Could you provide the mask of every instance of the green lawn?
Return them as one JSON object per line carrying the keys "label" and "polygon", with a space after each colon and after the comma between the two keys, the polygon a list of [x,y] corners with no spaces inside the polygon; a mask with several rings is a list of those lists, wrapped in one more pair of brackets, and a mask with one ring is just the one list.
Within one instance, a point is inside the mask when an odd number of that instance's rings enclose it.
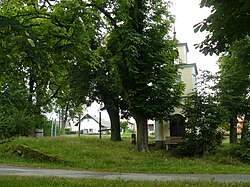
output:
{"label": "green lawn", "polygon": [[[82,136],[79,140],[76,135],[52,138],[48,137],[42,138],[26,138],[20,137],[8,143],[0,144],[0,162],[10,164],[19,164],[29,166],[56,168],[77,169],[102,171],[121,172],[157,173],[193,173],[197,174],[206,173],[223,173],[228,174],[232,173],[239,174],[250,174],[250,165],[241,162],[231,156],[229,150],[229,144],[224,144],[214,155],[206,156],[199,158],[178,158],[173,155],[171,151],[168,151],[152,148],[150,153],[141,153],[132,151],[131,141],[130,137],[124,137],[122,142],[112,142],[109,140],[109,136],[105,136],[100,140],[98,136]],[[26,159],[13,152],[16,145],[24,145],[65,161],[65,163],[43,162],[30,159]]]}
{"label": "green lawn", "polygon": [[184,187],[182,186],[189,187],[193,186],[206,187],[236,187],[240,186],[245,187],[250,186],[250,183],[224,183],[212,181],[169,181],[165,182],[161,181],[133,181],[115,180],[111,180],[77,179],[70,179],[54,177],[47,178],[37,177],[0,177],[0,186],[9,187],[26,187],[30,186],[39,187],[56,187],[60,186],[75,187],[107,187],[105,186],[114,187]]}

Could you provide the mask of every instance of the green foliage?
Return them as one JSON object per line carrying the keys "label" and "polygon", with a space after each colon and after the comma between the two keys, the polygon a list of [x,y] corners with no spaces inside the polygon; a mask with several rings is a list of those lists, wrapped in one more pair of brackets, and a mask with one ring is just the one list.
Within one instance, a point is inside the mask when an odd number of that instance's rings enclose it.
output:
{"label": "green foliage", "polygon": [[[63,107],[71,100],[75,99],[70,97],[69,74],[71,66],[76,63],[89,64],[93,61],[89,48],[93,29],[94,31],[93,21],[96,17],[92,13],[91,8],[86,8],[86,2],[79,3],[74,1],[49,3],[44,1],[42,2],[31,1],[27,2],[11,0],[12,1],[2,1],[0,11],[1,22],[0,26],[1,28],[0,53],[2,58],[0,59],[1,69],[3,73],[1,78],[26,85],[26,91],[29,96],[30,105],[33,105],[33,112],[39,115],[44,111],[50,111],[52,103],[58,100],[57,104]],[[77,102],[78,97],[74,97]]]}
{"label": "green foliage", "polygon": [[12,112],[14,112],[12,114],[4,115],[2,111],[0,111],[0,138],[3,139],[19,136],[33,136],[36,128],[39,128],[44,130],[44,135],[49,135],[50,133],[50,127],[49,123],[46,118],[45,116],[32,115],[26,112],[17,110],[13,110]]}
{"label": "green foliage", "polygon": [[127,129],[126,132],[129,134],[133,134],[134,133],[135,135],[136,131],[131,129]]}
{"label": "green foliage", "polygon": [[2,139],[14,137],[19,136],[30,136],[34,135],[35,128],[42,128],[46,131],[48,124],[47,119],[42,115],[37,115],[32,112],[34,111],[33,107],[28,100],[29,95],[26,93],[24,85],[11,84],[7,81],[1,86],[0,99],[0,138]]}
{"label": "green foliage", "polygon": [[219,77],[219,81],[217,86],[219,90],[220,100],[221,104],[230,112],[230,117],[231,125],[230,131],[231,143],[237,142],[236,135],[236,130],[235,126],[237,122],[236,120],[237,116],[249,115],[249,111],[250,103],[249,97],[250,91],[249,93],[250,73],[250,58],[249,54],[250,46],[250,37],[246,35],[246,37],[233,43],[228,50],[228,52],[221,57],[219,61],[220,68]]}
{"label": "green foliage", "polygon": [[[117,112],[119,117],[119,108],[139,113],[145,118],[162,118],[167,116],[179,102],[180,96],[184,86],[176,81],[178,68],[173,62],[177,57],[175,51],[175,41],[168,36],[173,20],[167,9],[168,5],[166,1],[119,1],[115,0],[109,1],[93,1],[89,2],[73,0],[69,1],[59,1],[52,3],[45,1],[38,2],[33,0],[29,1],[3,0],[0,7],[0,26],[1,30],[0,49],[0,68],[2,73],[0,77],[0,84],[4,80],[10,80],[12,85],[16,83],[22,85],[27,97],[23,100],[29,102],[24,114],[26,122],[29,115],[33,118],[39,118],[43,112],[52,110],[52,105],[56,103],[58,108],[68,112],[64,119],[67,119],[69,112],[76,108],[85,102],[87,95],[92,100],[104,101],[106,109],[111,108],[110,112]],[[42,124],[44,120],[37,119],[37,124]],[[119,119],[115,129],[120,130]]]}
{"label": "green foliage", "polygon": [[235,152],[234,155],[239,159],[246,162],[250,163],[250,138],[249,125],[246,125],[245,127],[246,129],[244,133],[244,137],[240,140],[240,145],[235,148]]}
{"label": "green foliage", "polygon": [[35,123],[35,128],[42,129],[43,129],[44,136],[50,136],[51,130],[51,121],[48,120],[46,116],[42,115],[35,115],[35,117],[34,115],[32,119],[34,122],[32,123]]}
{"label": "green foliage", "polygon": [[217,102],[213,96],[209,94],[203,94],[195,92],[190,95],[190,97],[186,99],[183,109],[183,114],[188,120],[186,123],[187,132],[186,133],[184,142],[180,143],[177,147],[176,152],[181,155],[186,156],[204,155],[209,153],[213,151],[221,144],[223,139],[223,135],[219,128],[220,125],[226,122],[227,119],[226,112]]}
{"label": "green foliage", "polygon": [[113,1],[117,3],[117,8],[112,9],[112,21],[114,29],[110,31],[107,37],[107,51],[110,56],[109,60],[112,66],[112,72],[119,87],[122,99],[127,107],[129,114],[135,118],[137,125],[137,146],[139,151],[143,150],[146,151],[148,150],[147,124],[146,123],[147,119],[162,119],[168,117],[180,103],[180,97],[184,87],[181,83],[176,81],[178,74],[178,65],[174,64],[174,61],[177,57],[175,40],[169,36],[169,32],[173,23],[173,19],[168,10],[168,6],[167,2],[162,0],[154,1],[147,1],[140,0],[136,1]]}
{"label": "green foliage", "polygon": [[245,36],[249,35],[250,27],[248,23],[250,19],[250,15],[249,12],[250,8],[250,4],[248,0],[222,1],[224,0],[201,0],[201,7],[205,6],[212,8],[210,16],[194,26],[195,32],[199,31],[203,32],[204,31],[208,32],[208,34],[204,41],[200,44],[196,46],[200,48],[200,49],[205,55],[214,53],[219,54],[219,53],[227,51],[228,49],[235,41],[243,39]]}
{"label": "green foliage", "polygon": [[33,135],[35,128],[35,120],[28,116],[23,113],[16,110],[12,115],[5,116],[1,115],[0,120],[1,118],[0,127],[0,133],[1,139],[9,138],[21,135],[22,136],[26,136]]}
{"label": "green foliage", "polygon": [[132,113],[140,113],[148,118],[160,118],[167,117],[169,114],[178,103],[178,99],[182,91],[183,86],[175,81],[178,73],[178,66],[174,64],[175,57],[177,58],[175,50],[175,43],[168,35],[173,20],[166,7],[167,5],[162,1],[147,1],[147,3],[143,1],[133,1],[135,2],[124,3],[114,12],[117,23],[122,21],[123,23],[113,30],[108,37],[107,47],[111,55],[111,59],[110,59],[114,69],[114,74],[120,86],[123,99],[127,103],[129,111]]}
{"label": "green foliage", "polygon": [[[50,3],[45,1],[38,2],[33,0],[29,1],[17,1],[13,0],[7,1],[4,0],[0,2],[0,26],[1,30],[0,49],[0,68],[1,72],[0,79],[0,91],[7,95],[6,85],[13,88],[16,96],[12,95],[5,102],[11,101],[11,105],[4,105],[1,101],[0,114],[3,119],[1,123],[5,133],[4,137],[11,136],[26,135],[30,135],[34,128],[43,128],[46,135],[49,134],[48,123],[42,114],[48,112],[55,108],[55,103],[62,109],[72,112],[79,105],[85,102],[85,98],[87,94],[83,91],[83,96],[74,95],[70,85],[72,67],[78,64],[91,66],[95,61],[95,56],[91,53],[90,48],[93,31],[97,28],[98,14],[94,13],[91,7],[87,6],[85,2],[73,1],[67,1]],[[22,92],[23,96],[18,96],[18,92]],[[15,131],[22,128],[23,132]]]}
{"label": "green foliage", "polygon": [[221,95],[221,101],[224,106],[227,107],[231,114],[236,116],[248,113],[249,109],[249,90],[250,76],[249,78],[250,72],[250,56],[248,55],[250,48],[250,37],[248,36],[241,40],[236,42],[231,46],[227,55],[223,55],[220,59],[220,80],[218,84],[218,88],[220,89]]}
{"label": "green foliage", "polygon": [[126,132],[128,128],[128,122],[126,121],[122,121],[120,123],[120,127],[125,130],[123,131]]}
{"label": "green foliage", "polygon": [[1,102],[0,109],[0,137],[1,139],[10,138],[14,136],[22,135],[24,136],[30,135],[34,132],[35,124],[35,120],[30,116],[28,111],[32,109],[27,101],[28,97],[22,85],[14,86],[10,85],[6,82],[2,87],[0,94],[0,104]]}

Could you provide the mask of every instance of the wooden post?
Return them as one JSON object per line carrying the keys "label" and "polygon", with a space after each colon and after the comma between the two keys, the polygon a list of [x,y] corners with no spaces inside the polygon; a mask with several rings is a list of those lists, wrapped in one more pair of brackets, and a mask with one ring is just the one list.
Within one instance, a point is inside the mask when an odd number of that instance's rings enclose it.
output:
{"label": "wooden post", "polygon": [[132,140],[132,144],[135,145],[136,145],[136,134],[132,134],[131,136]]}
{"label": "wooden post", "polygon": [[78,138],[80,138],[81,130],[81,116],[79,112],[78,117],[78,126],[79,124],[78,131]]}
{"label": "wooden post", "polygon": [[101,140],[101,133],[102,135],[101,128],[101,109],[99,112],[99,137]]}
{"label": "wooden post", "polygon": [[62,116],[61,111],[62,110],[59,110],[58,115],[59,115],[59,119],[58,124],[59,131],[60,133],[61,121],[61,116],[62,118],[61,114]]}
{"label": "wooden post", "polygon": [[57,134],[56,129],[56,120],[55,118],[54,125],[54,135],[56,138],[56,132]]}
{"label": "wooden post", "polygon": [[54,127],[53,122],[53,117],[51,120],[51,137],[53,137],[53,125]]}

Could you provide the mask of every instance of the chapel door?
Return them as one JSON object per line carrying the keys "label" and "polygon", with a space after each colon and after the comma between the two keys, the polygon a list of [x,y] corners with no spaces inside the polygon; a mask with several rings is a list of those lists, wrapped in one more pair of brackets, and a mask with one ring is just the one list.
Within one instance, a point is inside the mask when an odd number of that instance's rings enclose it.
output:
{"label": "chapel door", "polygon": [[173,115],[170,121],[170,136],[182,136],[180,137],[184,136],[185,132],[185,127],[184,123],[185,121],[185,117],[183,117],[183,116],[179,114],[174,114],[176,115]]}

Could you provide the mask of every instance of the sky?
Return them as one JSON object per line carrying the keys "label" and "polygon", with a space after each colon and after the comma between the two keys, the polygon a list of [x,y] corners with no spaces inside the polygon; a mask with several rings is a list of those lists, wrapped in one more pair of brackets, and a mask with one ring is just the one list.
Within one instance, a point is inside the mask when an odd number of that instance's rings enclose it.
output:
{"label": "sky", "polygon": [[[194,44],[200,43],[205,37],[207,33],[194,33],[193,28],[194,25],[200,22],[210,14],[210,10],[207,8],[200,8],[199,4],[201,0],[172,0],[173,4],[170,10],[175,17],[175,23],[176,37],[179,42],[188,44],[189,51],[188,56],[188,63],[196,63],[199,74],[203,70],[208,70],[214,72],[218,71],[218,67],[216,63],[218,58],[217,56],[205,56],[197,49],[195,49]],[[85,111],[91,115],[98,115],[98,111],[99,107],[97,103],[95,103],[90,107]],[[108,120],[108,115],[106,111],[102,111],[102,117]]]}

